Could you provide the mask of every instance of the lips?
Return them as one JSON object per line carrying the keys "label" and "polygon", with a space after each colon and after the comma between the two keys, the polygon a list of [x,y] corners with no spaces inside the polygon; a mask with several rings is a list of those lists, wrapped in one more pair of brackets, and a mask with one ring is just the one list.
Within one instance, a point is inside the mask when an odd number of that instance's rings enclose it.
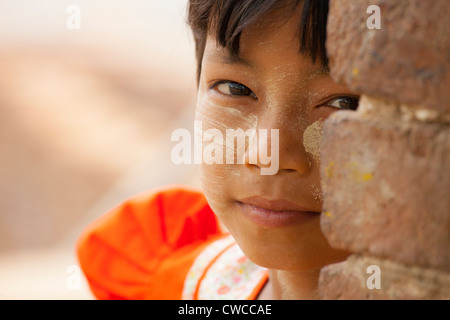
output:
{"label": "lips", "polygon": [[238,203],[244,216],[253,222],[266,227],[280,227],[298,224],[307,222],[320,216],[320,213],[310,208],[299,206],[291,202],[284,200],[270,200],[260,197],[251,197],[238,201]]}

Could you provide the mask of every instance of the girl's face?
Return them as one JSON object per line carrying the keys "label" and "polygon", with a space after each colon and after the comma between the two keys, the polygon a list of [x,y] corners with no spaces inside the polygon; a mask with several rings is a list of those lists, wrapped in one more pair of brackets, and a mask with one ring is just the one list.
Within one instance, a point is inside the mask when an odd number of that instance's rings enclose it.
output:
{"label": "girl's face", "polygon": [[[208,38],[203,58],[197,106],[196,120],[202,122],[202,131],[217,129],[226,137],[226,129],[267,129],[268,138],[259,142],[258,148],[245,148],[244,164],[222,164],[202,164],[201,169],[201,178],[203,189],[211,207],[235,239],[247,257],[255,263],[271,269],[294,270],[306,270],[320,267],[332,262],[344,259],[349,253],[331,248],[320,230],[320,218],[322,207],[319,154],[323,121],[332,113],[340,109],[353,109],[357,107],[358,98],[346,88],[333,83],[326,69],[318,63],[314,65],[309,58],[299,53],[298,29],[300,12],[295,12],[292,17],[282,23],[273,23],[282,19],[279,13],[272,13],[266,20],[245,29],[241,36],[239,59],[233,59],[227,50],[218,45],[212,37]],[[278,171],[271,175],[261,175],[261,169],[268,166],[266,162],[251,162],[251,152],[270,152],[271,145],[278,142]],[[271,129],[278,129],[279,141],[271,139]],[[272,154],[272,162],[276,155]]]}

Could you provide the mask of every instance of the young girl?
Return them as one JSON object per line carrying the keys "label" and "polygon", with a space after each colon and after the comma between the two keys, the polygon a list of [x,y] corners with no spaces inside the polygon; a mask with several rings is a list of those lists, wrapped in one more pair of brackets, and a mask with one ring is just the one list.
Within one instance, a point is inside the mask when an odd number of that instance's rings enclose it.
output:
{"label": "young girl", "polygon": [[[349,253],[331,248],[319,228],[322,203],[320,185],[320,141],[323,121],[332,113],[342,109],[357,109],[358,97],[332,81],[328,72],[325,46],[328,0],[190,0],[189,5],[189,22],[193,31],[198,62],[198,94],[196,120],[202,122],[202,130],[217,129],[224,133],[228,129],[277,129],[279,133],[278,148],[278,171],[271,175],[260,174],[266,163],[250,161],[254,148],[246,147],[243,161],[230,164],[201,164],[202,192],[179,186],[174,186],[141,194],[108,213],[88,227],[78,242],[78,253],[81,266],[96,297],[104,299],[318,299],[318,276],[322,266],[345,259]],[[262,141],[257,147],[268,146],[270,142]]]}

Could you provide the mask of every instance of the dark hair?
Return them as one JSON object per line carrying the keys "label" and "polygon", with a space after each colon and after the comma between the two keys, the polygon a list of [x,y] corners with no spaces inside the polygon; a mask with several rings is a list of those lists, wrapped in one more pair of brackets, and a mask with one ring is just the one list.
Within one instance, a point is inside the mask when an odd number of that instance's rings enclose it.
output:
{"label": "dark hair", "polygon": [[[299,4],[303,2],[303,7],[301,20],[299,26],[300,48],[300,52],[311,57],[313,63],[318,59],[326,68],[328,65],[328,60],[325,47],[326,35],[326,28],[329,5],[329,0],[190,0],[188,10],[188,22],[192,29],[196,48],[197,68],[197,80],[200,77],[202,61],[208,34],[215,36],[218,43],[229,50],[231,55],[239,56],[240,37],[244,28],[261,19],[265,15],[277,9],[285,7],[289,9],[295,9]],[[286,10],[286,12],[292,12],[292,10]]]}

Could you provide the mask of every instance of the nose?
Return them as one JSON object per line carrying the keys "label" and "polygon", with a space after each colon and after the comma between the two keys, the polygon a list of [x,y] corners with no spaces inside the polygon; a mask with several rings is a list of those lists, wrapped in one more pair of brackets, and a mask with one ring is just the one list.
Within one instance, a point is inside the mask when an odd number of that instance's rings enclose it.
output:
{"label": "nose", "polygon": [[[312,163],[307,153],[303,142],[304,128],[302,129],[300,125],[291,126],[293,120],[280,117],[275,117],[268,114],[263,119],[259,118],[257,134],[250,145],[246,150],[244,163],[249,168],[257,169],[261,170],[261,174],[276,174],[280,172],[296,172],[300,174],[306,174],[310,169]],[[277,118],[281,120],[276,121]]]}

